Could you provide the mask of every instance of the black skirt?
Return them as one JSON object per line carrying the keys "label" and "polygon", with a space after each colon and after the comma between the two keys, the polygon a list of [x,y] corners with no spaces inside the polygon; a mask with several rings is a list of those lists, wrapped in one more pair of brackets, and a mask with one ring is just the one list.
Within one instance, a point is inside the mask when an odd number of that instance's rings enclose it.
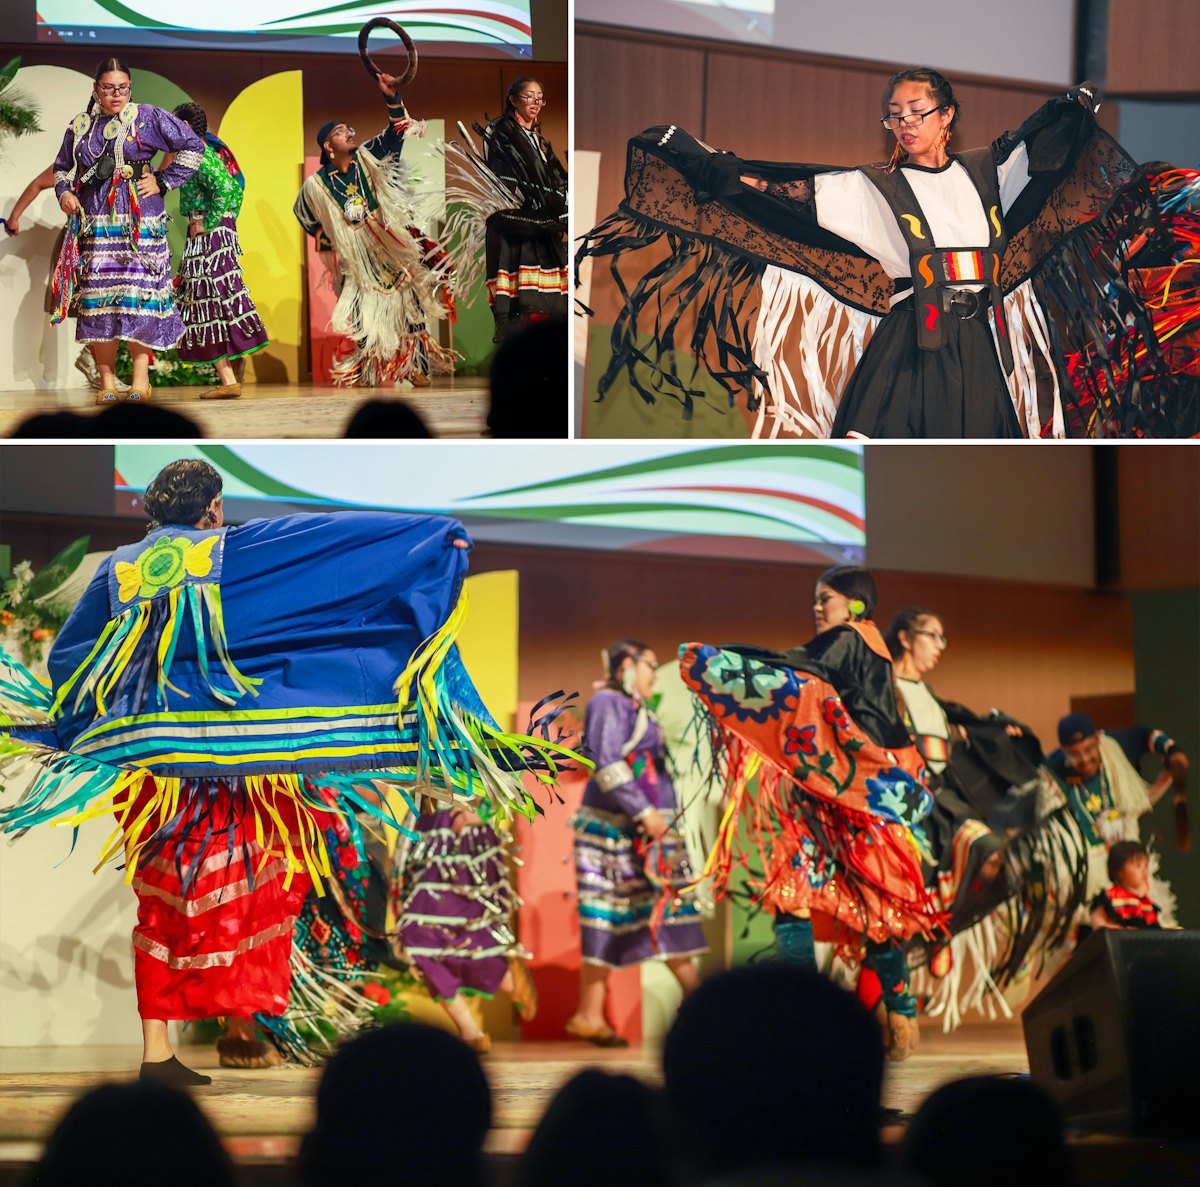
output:
{"label": "black skirt", "polygon": [[830,436],[843,437],[853,432],[871,438],[1019,438],[1023,436],[999,362],[988,322],[982,318],[964,320],[946,315],[947,344],[934,351],[918,348],[912,299],[895,307],[880,323],[843,394]]}

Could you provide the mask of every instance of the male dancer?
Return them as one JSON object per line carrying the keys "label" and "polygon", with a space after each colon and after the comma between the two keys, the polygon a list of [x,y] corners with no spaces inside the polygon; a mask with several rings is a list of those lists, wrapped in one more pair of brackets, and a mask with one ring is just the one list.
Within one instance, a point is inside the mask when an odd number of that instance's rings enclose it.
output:
{"label": "male dancer", "polygon": [[444,249],[418,231],[410,189],[411,169],[399,159],[406,136],[421,134],[425,127],[409,117],[396,91],[398,79],[382,72],[377,83],[388,104],[389,127],[360,146],[353,128],[337,120],[326,121],[317,134],[322,168],[306,179],[293,209],[305,231],[316,238],[318,252],[331,252],[338,300],[331,319],[331,329],[353,339],[355,345],[335,359],[332,379],[340,386],[379,386],[404,380],[427,387],[431,370],[452,371],[453,356],[431,336],[429,325],[453,312],[451,269]]}

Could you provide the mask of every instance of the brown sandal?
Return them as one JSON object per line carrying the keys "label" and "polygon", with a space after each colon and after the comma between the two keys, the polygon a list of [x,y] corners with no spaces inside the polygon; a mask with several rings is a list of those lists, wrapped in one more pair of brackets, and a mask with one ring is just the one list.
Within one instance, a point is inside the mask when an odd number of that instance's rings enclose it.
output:
{"label": "brown sandal", "polygon": [[490,1053],[491,1049],[491,1041],[490,1036],[485,1033],[475,1038],[464,1040],[468,1046],[478,1054],[482,1055]]}
{"label": "brown sandal", "polygon": [[153,395],[153,388],[148,384],[144,393],[139,389],[132,387],[123,395],[123,402],[140,403],[148,403],[152,401]]}
{"label": "brown sandal", "polygon": [[569,1035],[589,1042],[599,1047],[606,1048],[625,1048],[629,1046],[629,1042],[608,1025],[601,1028],[589,1028],[577,1022],[573,1019],[569,1019],[564,1028]]}
{"label": "brown sandal", "polygon": [[506,958],[512,981],[512,1000],[522,1021],[531,1021],[536,1017],[538,1006],[538,991],[527,964],[522,957],[514,955]]}
{"label": "brown sandal", "polygon": [[216,1046],[221,1067],[245,1069],[262,1069],[280,1066],[284,1061],[279,1052],[262,1041],[236,1038],[227,1035],[217,1039]]}
{"label": "brown sandal", "polygon": [[115,389],[103,388],[96,393],[95,400],[95,405],[107,405],[122,402],[124,394]]}

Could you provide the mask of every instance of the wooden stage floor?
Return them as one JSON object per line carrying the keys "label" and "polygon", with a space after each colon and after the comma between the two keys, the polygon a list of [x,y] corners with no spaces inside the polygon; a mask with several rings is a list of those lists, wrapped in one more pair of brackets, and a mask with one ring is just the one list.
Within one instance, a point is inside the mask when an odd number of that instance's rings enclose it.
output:
{"label": "wooden stage floor", "polygon": [[[310,1125],[319,1069],[280,1068],[261,1071],[219,1069],[213,1047],[184,1047],[180,1053],[187,1064],[212,1073],[213,1085],[195,1091],[195,1099],[220,1133],[246,1187],[269,1187],[294,1182],[294,1160],[301,1136]],[[134,1046],[75,1048],[0,1048],[0,1187],[20,1183],[40,1154],[42,1141],[74,1097],[96,1085],[133,1076],[141,1052]],[[648,1047],[604,1051],[569,1040],[560,1042],[499,1042],[483,1062],[493,1090],[494,1125],[486,1145],[496,1187],[512,1183],[517,1158],[554,1093],[574,1074],[588,1065],[635,1075],[653,1084],[659,1081],[657,1051]],[[936,1087],[967,1075],[1028,1073],[1022,1030],[1014,1023],[967,1025],[948,1037],[931,1020],[923,1028],[919,1051],[905,1063],[887,1066],[883,1103],[902,1115],[884,1130],[885,1142],[894,1149],[903,1133],[903,1123]],[[1200,1182],[1200,1145],[1074,1133],[1069,1138],[1081,1186],[1171,1187]]]}
{"label": "wooden stage floor", "polygon": [[[154,392],[154,403],[190,418],[208,439],[340,438],[356,408],[369,399],[397,399],[416,410],[436,438],[478,438],[485,433],[489,397],[486,377],[435,377],[429,388],[342,388],[304,384],[246,384],[240,399],[202,402],[197,397],[204,388],[163,388]],[[18,425],[34,414],[67,411],[89,415],[99,412],[90,389],[0,392],[0,437],[10,437]]]}
{"label": "wooden stage floor", "polygon": [[[34,1158],[42,1140],[75,1096],[100,1083],[130,1078],[136,1071],[141,1050],[127,1046],[81,1048],[0,1048],[0,1163]],[[214,1047],[184,1047],[179,1054],[188,1065],[213,1074],[213,1085],[195,1090],[195,1098],[214,1125],[240,1156],[290,1155],[312,1120],[312,1103],[320,1070],[287,1067],[256,1071],[219,1069]],[[658,1082],[658,1050],[637,1046],[622,1050],[603,1050],[567,1039],[561,1042],[498,1042],[483,1062],[493,1090],[494,1127],[487,1147],[494,1155],[519,1153],[557,1089],[578,1071],[590,1065]],[[910,1114],[925,1096],[943,1083],[969,1074],[1026,1072],[1028,1068],[1020,1028],[1010,1025],[965,1027],[953,1036],[943,1036],[932,1023],[925,1028],[917,1054],[902,1064],[888,1065],[884,1104]]]}

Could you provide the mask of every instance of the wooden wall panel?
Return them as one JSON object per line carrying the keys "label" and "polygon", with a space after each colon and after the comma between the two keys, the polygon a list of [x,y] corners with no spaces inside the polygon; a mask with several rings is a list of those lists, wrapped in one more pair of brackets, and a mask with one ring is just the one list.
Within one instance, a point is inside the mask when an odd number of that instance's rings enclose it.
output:
{"label": "wooden wall panel", "polygon": [[[121,54],[136,75],[139,67],[156,71],[179,85],[207,110],[211,126],[218,125],[230,101],[254,81],[281,70],[301,69],[304,73],[305,148],[314,143],[316,131],[329,118],[345,119],[370,136],[384,124],[385,116],[381,97],[355,54],[265,54],[213,51],[153,51],[132,49]],[[448,133],[458,119],[468,123],[502,111],[504,89],[521,72],[538,76],[550,101],[543,118],[546,134],[563,156],[567,148],[568,82],[565,62],[513,63],[422,57],[418,77],[404,96],[416,118],[446,120]],[[84,71],[90,76],[99,58],[99,51],[47,46],[0,46],[9,56],[20,54],[25,65],[45,63]],[[384,69],[388,63],[387,55],[376,55]],[[80,94],[80,109],[87,102],[87,90]],[[263,121],[270,121],[273,113],[264,110]]]}
{"label": "wooden wall panel", "polygon": [[[521,571],[521,697],[532,700],[554,689],[579,690],[585,700],[600,672],[599,650],[628,635],[645,639],[666,662],[680,643],[694,640],[751,642],[782,649],[812,636],[811,593],[818,569],[787,565],[749,564],[618,554],[525,549],[479,544],[472,556],[472,571],[514,567]],[[1129,692],[1133,687],[1132,608],[1124,597],[1042,586],[881,572],[881,624],[902,606],[922,605],[941,613],[951,643],[932,683],[939,694],[982,711],[997,706],[1023,719],[1048,740],[1074,695]]]}
{"label": "wooden wall panel", "polygon": [[[887,157],[893,148],[892,138],[881,129],[882,91],[893,67],[867,63],[860,65],[757,57],[741,52],[710,52],[708,56],[706,141],[748,157],[850,166]],[[963,109],[954,137],[959,148],[987,144],[1003,131],[1015,128],[1053,93],[1048,87],[957,80],[950,78]],[[776,113],[776,118],[762,118],[766,112]]]}
{"label": "wooden wall panel", "polygon": [[604,216],[616,208],[622,196],[626,146],[630,137],[653,125],[675,123],[690,130],[701,127],[704,107],[704,51],[698,48],[681,48],[658,39],[577,31],[574,90],[576,140],[578,148],[602,154],[598,210]]}
{"label": "wooden wall panel", "polygon": [[[1119,586],[1127,591],[1200,587],[1200,449],[1195,445],[1141,445],[1108,446],[1117,450],[1117,474],[1119,505]],[[1165,520],[1168,526],[1165,532],[1157,526]]]}
{"label": "wooden wall panel", "polygon": [[1108,0],[1107,74],[1106,89],[1113,94],[1188,97],[1200,97],[1200,6],[1195,0]]}

